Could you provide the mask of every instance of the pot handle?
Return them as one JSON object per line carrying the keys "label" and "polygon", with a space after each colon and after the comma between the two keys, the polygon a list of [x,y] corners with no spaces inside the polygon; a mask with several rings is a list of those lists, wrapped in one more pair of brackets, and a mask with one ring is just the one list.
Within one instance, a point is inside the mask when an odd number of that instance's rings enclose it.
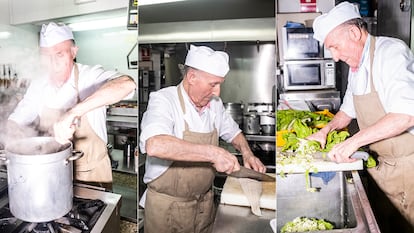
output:
{"label": "pot handle", "polygon": [[66,164],[67,164],[72,161],[79,159],[82,157],[83,157],[84,153],[85,152],[74,150],[72,151],[72,155],[66,159]]}
{"label": "pot handle", "polygon": [[0,150],[0,165],[3,164],[7,164],[8,162],[8,160],[6,156],[5,150]]}

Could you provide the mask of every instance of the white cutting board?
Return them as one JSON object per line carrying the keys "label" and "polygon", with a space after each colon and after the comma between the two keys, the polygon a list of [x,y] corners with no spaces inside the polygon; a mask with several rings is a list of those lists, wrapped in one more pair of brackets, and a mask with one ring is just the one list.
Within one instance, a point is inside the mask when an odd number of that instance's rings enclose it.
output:
{"label": "white cutting board", "polygon": [[[354,162],[348,163],[339,163],[333,162],[328,158],[324,159],[322,158],[315,158],[314,156],[313,162],[309,164],[311,168],[310,172],[319,172],[338,171],[342,171],[363,170],[363,161],[360,159]],[[278,174],[283,173],[287,174],[298,173],[305,173],[307,169],[307,165],[289,164],[282,165],[276,162],[276,173]],[[281,149],[282,148],[277,148],[277,154]]]}
{"label": "white cutting board", "polygon": [[[223,204],[236,205],[241,206],[245,206],[250,207],[250,204],[247,199],[243,191],[237,178],[228,176],[226,179],[221,195],[220,202]],[[260,207],[267,209],[276,210],[276,182],[262,182],[262,194],[260,200]],[[275,173],[266,173],[269,175],[275,177]]]}
{"label": "white cutting board", "polygon": [[[311,168],[308,172],[318,172],[339,171],[343,171],[362,170],[363,168],[363,162],[362,160],[358,160],[354,162],[350,163],[337,163],[329,161],[325,161],[321,160],[319,161],[315,159],[315,161],[311,163]],[[276,164],[276,172],[277,174],[282,173],[288,174],[297,173],[305,173],[307,169],[303,166],[297,165],[288,164],[290,165],[280,165]]]}

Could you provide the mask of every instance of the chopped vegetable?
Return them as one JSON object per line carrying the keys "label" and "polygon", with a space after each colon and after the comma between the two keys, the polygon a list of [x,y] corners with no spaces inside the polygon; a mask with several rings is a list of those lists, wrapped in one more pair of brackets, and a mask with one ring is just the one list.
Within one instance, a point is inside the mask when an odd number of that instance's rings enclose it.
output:
{"label": "chopped vegetable", "polygon": [[312,155],[308,153],[299,154],[279,153],[276,157],[276,163],[278,168],[279,166],[279,174],[281,177],[285,177],[285,171],[281,170],[282,169],[284,165],[293,164],[297,165],[301,167],[305,170],[306,187],[305,187],[308,192],[315,192],[319,189],[310,187],[309,178],[309,173],[311,172],[318,173],[317,168],[313,167],[312,162],[314,159]]}
{"label": "chopped vegetable", "polygon": [[[310,192],[314,192],[318,191],[317,188],[310,187],[309,180],[309,172],[318,172],[316,168],[312,166],[314,159],[312,155],[318,152],[325,152],[330,151],[333,146],[345,140],[350,134],[346,131],[331,131],[327,136],[325,148],[323,149],[318,141],[308,140],[306,138],[314,133],[327,124],[333,117],[332,113],[327,115],[328,111],[322,113],[316,113],[308,111],[288,110],[279,110],[277,113],[277,131],[283,130],[284,132],[281,136],[284,142],[281,151],[283,153],[278,153],[276,157],[276,163],[279,168],[283,168],[284,165],[293,164],[300,166],[305,170],[306,186],[306,190]],[[280,177],[284,177],[284,171],[279,170]]]}
{"label": "chopped vegetable", "polygon": [[302,138],[298,138],[299,142],[299,146],[297,148],[295,152],[300,155],[303,154],[313,154],[321,150],[321,147],[319,141],[300,139]]}
{"label": "chopped vegetable", "polygon": [[322,219],[312,218],[300,217],[296,217],[298,218],[293,219],[293,221],[287,222],[281,229],[281,233],[300,232],[313,231],[328,230],[332,230],[334,227],[334,225]]}

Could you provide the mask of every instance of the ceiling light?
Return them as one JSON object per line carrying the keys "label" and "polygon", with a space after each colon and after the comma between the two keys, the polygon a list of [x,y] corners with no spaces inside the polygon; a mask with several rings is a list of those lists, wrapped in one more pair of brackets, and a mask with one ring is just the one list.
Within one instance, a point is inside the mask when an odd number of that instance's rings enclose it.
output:
{"label": "ceiling light", "polygon": [[7,31],[0,31],[0,39],[8,39],[11,35],[11,33]]}
{"label": "ceiling light", "polygon": [[161,4],[166,3],[177,2],[182,1],[186,1],[184,0],[140,0],[138,4],[140,5],[138,6],[148,5]]}
{"label": "ceiling light", "polygon": [[127,24],[127,16],[123,16],[121,17],[104,19],[88,21],[73,23],[68,24],[68,25],[73,31],[77,31],[94,30],[108,28],[126,26]]}

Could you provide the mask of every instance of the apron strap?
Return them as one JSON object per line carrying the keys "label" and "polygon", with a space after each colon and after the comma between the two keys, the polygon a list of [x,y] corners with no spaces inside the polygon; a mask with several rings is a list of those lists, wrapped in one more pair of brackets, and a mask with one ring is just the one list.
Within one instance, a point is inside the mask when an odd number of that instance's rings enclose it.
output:
{"label": "apron strap", "polygon": [[79,72],[78,67],[76,63],[74,63],[74,75],[75,87],[77,94],[77,103],[81,102],[79,92],[79,84],[78,86],[79,82],[78,83],[79,79]]}
{"label": "apron strap", "polygon": [[[180,103],[183,113],[184,116],[186,112],[185,105],[181,89],[181,85],[178,85],[177,88],[178,95]],[[185,128],[185,130],[188,131],[189,129],[189,127],[187,121],[186,122],[184,118]]]}
{"label": "apron strap", "polygon": [[375,91],[375,87],[373,81],[373,63],[375,47],[376,40],[375,36],[370,35],[370,51],[369,49],[370,56],[370,75],[369,80],[370,78],[370,84],[371,92]]}

